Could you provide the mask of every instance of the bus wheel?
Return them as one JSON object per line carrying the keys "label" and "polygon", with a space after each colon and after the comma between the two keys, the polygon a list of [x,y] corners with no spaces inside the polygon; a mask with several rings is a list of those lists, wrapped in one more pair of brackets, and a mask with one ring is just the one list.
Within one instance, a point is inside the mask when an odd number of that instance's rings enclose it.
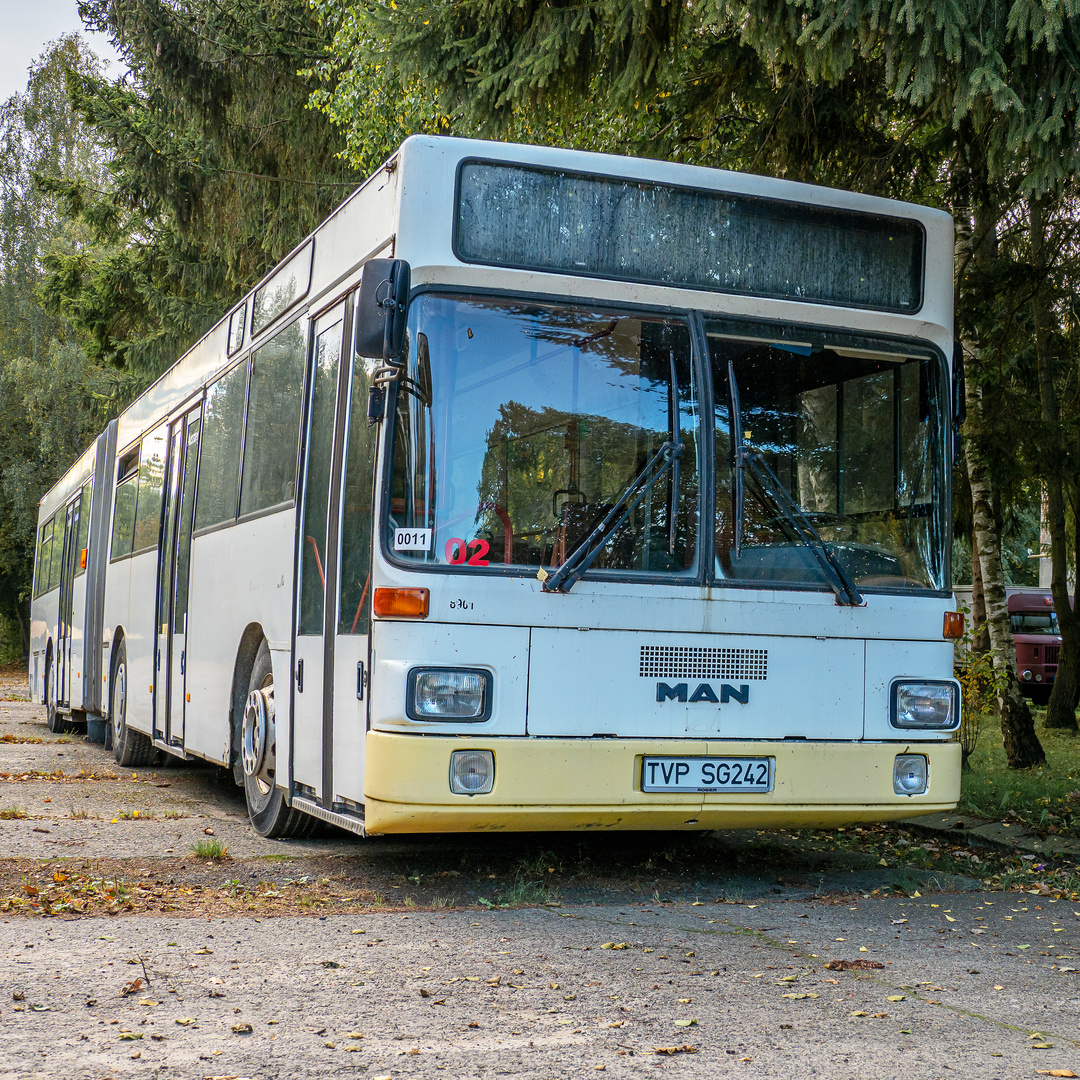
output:
{"label": "bus wheel", "polygon": [[46,671],[44,693],[47,713],[46,717],[48,729],[54,733],[61,734],[70,730],[71,726],[65,716],[59,712],[56,699],[55,676],[51,656],[46,667]]}
{"label": "bus wheel", "polygon": [[263,640],[258,651],[250,677],[241,730],[241,757],[244,774],[244,788],[249,817],[253,826],[260,835],[270,838],[286,838],[310,835],[318,824],[318,820],[289,807],[280,788],[276,787],[276,715],[272,664],[268,644]]}
{"label": "bus wheel", "polygon": [[62,733],[64,729],[64,720],[59,716],[55,696],[55,683],[51,655],[46,663],[44,683],[44,696],[46,707],[46,720],[48,729],[54,733]]}
{"label": "bus wheel", "polygon": [[154,746],[147,736],[128,727],[126,721],[128,698],[126,654],[126,646],[122,641],[118,648],[110,689],[110,706],[109,727],[114,758],[123,767],[151,765],[154,757]]}

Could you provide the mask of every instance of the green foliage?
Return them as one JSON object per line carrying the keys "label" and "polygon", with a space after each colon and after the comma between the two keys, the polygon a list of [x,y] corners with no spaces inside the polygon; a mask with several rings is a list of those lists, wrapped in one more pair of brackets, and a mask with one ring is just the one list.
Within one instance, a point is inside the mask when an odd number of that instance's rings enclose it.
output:
{"label": "green foliage", "polygon": [[65,236],[69,224],[43,186],[63,176],[78,177],[91,184],[100,183],[105,153],[74,115],[66,94],[67,71],[98,72],[100,64],[75,34],[52,44],[32,66],[26,92],[14,95],[0,106],[0,361],[15,357],[42,357],[48,350],[50,341],[64,333],[61,321],[44,313],[35,293],[41,280],[43,262],[51,246]]}
{"label": "green foliage", "polygon": [[79,234],[49,191],[64,176],[86,185],[102,184],[106,152],[74,115],[65,88],[69,73],[97,74],[100,64],[75,35],[53,43],[32,67],[26,93],[14,95],[0,106],[0,614],[4,661],[23,655],[28,639],[27,616],[39,499],[133,391],[130,381],[90,364],[63,320],[42,310],[37,294],[51,252],[82,243]]}
{"label": "green foliage", "polygon": [[297,70],[322,58],[328,37],[303,0],[177,0],[81,0],[80,12],[89,27],[109,34],[129,71],[112,83],[93,73],[72,73],[68,90],[79,114],[111,150],[108,182],[102,190],[70,177],[53,185],[70,215],[87,229],[85,242],[53,250],[43,293],[49,310],[68,319],[86,338],[90,355],[151,377],[161,372],[213,323],[227,306],[279,260],[353,188],[360,177],[335,156],[339,146],[329,120],[308,105],[318,80]]}
{"label": "green foliage", "polygon": [[962,779],[960,811],[996,820],[1004,818],[1055,834],[1080,836],[1080,748],[1074,736],[1043,731],[1041,735],[1047,758],[1046,764],[1034,769],[1018,771],[1007,768],[1003,750],[993,742],[984,740],[974,752]]}
{"label": "green foliage", "polygon": [[55,339],[44,356],[9,360],[0,367],[0,611],[21,619],[29,604],[39,497],[57,480],[122,405],[133,395],[139,384],[130,377],[93,364],[75,344]]}

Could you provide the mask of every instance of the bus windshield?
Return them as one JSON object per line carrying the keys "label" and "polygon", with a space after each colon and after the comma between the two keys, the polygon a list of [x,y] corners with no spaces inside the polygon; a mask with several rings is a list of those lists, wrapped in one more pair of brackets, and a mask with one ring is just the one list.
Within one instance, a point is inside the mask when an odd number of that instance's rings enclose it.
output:
{"label": "bus windshield", "polygon": [[482,297],[460,298],[425,294],[411,306],[406,374],[398,390],[391,496],[390,547],[400,557],[472,568],[481,567],[556,568],[598,527],[652,457],[673,438],[683,445],[677,466],[668,468],[622,525],[605,534],[592,570],[674,574],[694,573],[696,559],[698,402],[686,321]]}
{"label": "bus windshield", "polygon": [[[714,401],[706,400],[696,376],[688,319],[512,299],[427,293],[411,306],[405,368],[397,389],[387,542],[395,557],[418,564],[552,573],[585,544],[599,547],[586,574],[656,575],[700,581],[697,535],[699,490],[715,490],[713,549],[702,552],[716,580],[761,587],[835,588],[838,580],[858,603],[857,588],[944,589],[945,547],[942,383],[935,359],[849,355],[856,350],[800,349],[707,333]],[[702,411],[711,408],[715,419],[715,452],[710,463],[700,453]],[[746,468],[737,469],[731,437],[737,421]],[[733,412],[729,371],[735,374],[738,417]]]}
{"label": "bus windshield", "polygon": [[[943,437],[936,362],[929,358],[891,358],[799,344],[755,342],[708,334],[715,392],[716,442],[715,570],[720,579],[819,586],[829,582],[832,567],[842,580],[862,588],[889,587],[936,589],[944,588]],[[739,456],[754,466],[737,475]]]}
{"label": "bus windshield", "polygon": [[1056,613],[1051,611],[1021,612],[1013,612],[1009,614],[1013,634],[1041,635],[1060,636]]}

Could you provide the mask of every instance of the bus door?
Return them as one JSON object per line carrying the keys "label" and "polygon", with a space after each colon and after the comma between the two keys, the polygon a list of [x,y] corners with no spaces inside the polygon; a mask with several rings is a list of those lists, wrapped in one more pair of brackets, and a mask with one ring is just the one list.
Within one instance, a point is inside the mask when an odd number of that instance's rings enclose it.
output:
{"label": "bus door", "polygon": [[375,450],[378,428],[367,423],[368,389],[377,363],[351,355],[352,298],[319,319],[315,326],[297,573],[297,614],[292,745],[294,783],[315,793],[324,808],[362,814],[364,762],[366,744],[372,514]]}
{"label": "bus door", "polygon": [[342,348],[346,321],[346,305],[342,302],[315,322],[308,388],[306,445],[302,504],[299,512],[296,587],[297,618],[293,669],[292,746],[292,782],[302,792],[330,808],[332,800],[332,758],[333,694],[324,692],[324,688],[333,688],[334,640],[333,604],[327,605],[326,598],[336,594],[337,544],[328,544],[328,537],[337,538],[340,504],[332,480],[343,439],[339,405]]}
{"label": "bus door", "polygon": [[66,507],[59,599],[58,639],[56,675],[56,705],[64,708],[68,707],[71,681],[71,631],[73,607],[73,585],[75,569],[74,549],[78,532],[81,498],[81,493]]}
{"label": "bus door", "polygon": [[[335,700],[336,708],[333,745],[335,797],[347,807],[356,810],[362,807],[370,674],[369,631],[372,599],[371,572],[375,490],[374,481],[377,440],[381,425],[370,425],[367,416],[369,390],[379,362],[353,354],[347,368],[348,386],[346,438],[342,475],[341,523],[339,532],[340,554],[340,581],[335,654]],[[398,392],[415,392],[413,387]]]}
{"label": "bus door", "polygon": [[159,553],[156,659],[154,726],[154,739],[171,747],[183,747],[186,695],[186,640],[191,542],[201,414],[201,405],[170,425],[162,538]]}

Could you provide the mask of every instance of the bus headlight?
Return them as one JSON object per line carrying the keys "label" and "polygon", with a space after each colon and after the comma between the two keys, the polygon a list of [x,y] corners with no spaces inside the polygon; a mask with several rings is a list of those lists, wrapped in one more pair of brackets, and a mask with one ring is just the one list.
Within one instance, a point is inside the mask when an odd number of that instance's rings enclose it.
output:
{"label": "bus headlight", "polygon": [[450,767],[450,790],[457,794],[473,795],[490,793],[493,786],[494,767],[492,750],[455,751],[451,754]]}
{"label": "bus headlight", "polygon": [[894,764],[894,792],[899,795],[913,795],[925,793],[927,789],[928,777],[928,767],[927,758],[922,755],[903,754],[896,756]]}
{"label": "bus headlight", "polygon": [[957,707],[957,687],[952,682],[896,681],[892,686],[890,720],[894,727],[907,729],[948,730],[955,728],[959,721],[959,711]]}
{"label": "bus headlight", "polygon": [[489,672],[475,669],[415,668],[409,671],[407,678],[406,713],[410,719],[424,721],[480,722],[489,719],[491,712],[491,676]]}

